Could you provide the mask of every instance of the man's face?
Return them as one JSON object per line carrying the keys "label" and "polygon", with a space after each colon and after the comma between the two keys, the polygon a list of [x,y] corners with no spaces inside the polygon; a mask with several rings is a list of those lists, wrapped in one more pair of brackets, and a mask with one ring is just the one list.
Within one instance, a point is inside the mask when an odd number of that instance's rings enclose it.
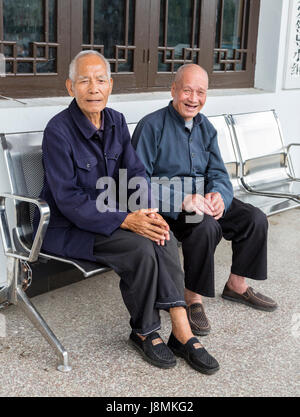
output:
{"label": "man's face", "polygon": [[108,78],[104,61],[99,57],[95,55],[87,55],[78,59],[76,67],[75,80],[73,81],[69,79],[66,82],[66,86],[71,97],[75,97],[79,107],[86,116],[90,119],[100,114],[101,111],[106,107],[107,101],[112,89],[113,80]]}
{"label": "man's face", "polygon": [[186,68],[178,81],[173,83],[171,91],[173,99],[173,105],[176,110],[184,119],[186,121],[192,120],[200,111],[203,107],[206,101],[208,85],[208,78],[206,73],[200,68],[195,66],[195,67]]}

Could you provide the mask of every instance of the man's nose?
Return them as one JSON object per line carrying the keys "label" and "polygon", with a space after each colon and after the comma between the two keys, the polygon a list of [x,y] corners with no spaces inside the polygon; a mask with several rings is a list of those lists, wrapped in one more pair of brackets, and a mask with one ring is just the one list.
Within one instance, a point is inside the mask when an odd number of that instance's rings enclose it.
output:
{"label": "man's nose", "polygon": [[198,98],[197,91],[193,90],[192,89],[190,96],[189,95],[190,100],[194,102],[198,100]]}
{"label": "man's nose", "polygon": [[89,92],[92,93],[97,93],[99,91],[97,83],[95,80],[90,80],[89,85]]}

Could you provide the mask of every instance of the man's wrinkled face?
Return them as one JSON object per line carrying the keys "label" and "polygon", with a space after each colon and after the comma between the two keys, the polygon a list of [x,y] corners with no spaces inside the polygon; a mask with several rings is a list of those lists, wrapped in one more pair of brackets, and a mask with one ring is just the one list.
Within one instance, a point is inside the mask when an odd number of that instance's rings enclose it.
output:
{"label": "man's wrinkled face", "polygon": [[178,81],[173,83],[171,91],[173,99],[173,106],[178,113],[187,121],[192,120],[200,111],[203,107],[206,101],[208,85],[208,78],[206,73],[199,67],[194,66],[185,69]]}
{"label": "man's wrinkled face", "polygon": [[112,90],[112,79],[108,79],[107,75],[106,66],[103,60],[99,57],[95,55],[87,55],[78,59],[76,67],[75,79],[72,82],[69,78],[66,83],[67,88],[70,95],[75,98],[79,107],[88,118],[94,114],[99,114],[106,106],[108,98]]}

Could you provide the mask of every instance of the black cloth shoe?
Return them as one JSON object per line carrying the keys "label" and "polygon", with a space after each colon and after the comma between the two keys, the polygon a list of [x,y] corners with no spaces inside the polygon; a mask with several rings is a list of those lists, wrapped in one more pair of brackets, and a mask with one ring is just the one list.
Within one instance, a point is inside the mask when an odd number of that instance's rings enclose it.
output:
{"label": "black cloth shoe", "polygon": [[146,361],[150,363],[155,366],[162,368],[170,368],[176,366],[176,359],[173,353],[163,341],[157,332],[154,332],[146,336],[146,338],[144,341],[136,334],[132,332],[129,339],[134,348],[138,350]]}
{"label": "black cloth shoe", "polygon": [[183,344],[176,339],[172,332],[167,345],[174,353],[176,355],[184,358],[190,365],[192,367],[198,371],[205,374],[212,374],[219,370],[219,365],[216,359],[211,356],[201,344],[196,337],[189,339],[187,343]]}
{"label": "black cloth shoe", "polygon": [[204,310],[203,304],[199,303],[196,303],[192,304],[186,308],[188,318],[192,332],[196,335],[203,336],[204,336],[210,333],[211,327],[210,325],[207,317]]}
{"label": "black cloth shoe", "polygon": [[277,304],[274,300],[259,293],[255,291],[252,287],[248,287],[246,291],[242,294],[239,294],[230,289],[226,283],[222,294],[222,298],[247,305],[255,309],[271,312],[277,308]]}

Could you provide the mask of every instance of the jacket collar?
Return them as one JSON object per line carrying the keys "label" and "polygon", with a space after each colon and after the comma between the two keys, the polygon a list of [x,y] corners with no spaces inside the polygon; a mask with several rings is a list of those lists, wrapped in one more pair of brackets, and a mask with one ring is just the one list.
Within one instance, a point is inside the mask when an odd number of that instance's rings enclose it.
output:
{"label": "jacket collar", "polygon": [[[176,120],[183,125],[185,125],[185,121],[183,117],[179,114],[173,106],[173,101],[172,99],[169,103],[168,108],[169,113],[170,113],[172,118]],[[203,119],[202,115],[203,114],[199,113],[193,118],[194,124],[195,125],[199,125],[202,123]]]}
{"label": "jacket collar", "polygon": [[[79,107],[77,103],[75,97],[69,106],[69,111],[71,115],[73,121],[80,131],[85,138],[88,139],[92,138],[93,136],[98,130],[89,120],[83,113]],[[106,108],[101,112],[102,118],[100,130],[104,130],[104,122],[105,124],[105,129],[109,128],[110,126],[114,126],[114,123],[109,113]]]}

